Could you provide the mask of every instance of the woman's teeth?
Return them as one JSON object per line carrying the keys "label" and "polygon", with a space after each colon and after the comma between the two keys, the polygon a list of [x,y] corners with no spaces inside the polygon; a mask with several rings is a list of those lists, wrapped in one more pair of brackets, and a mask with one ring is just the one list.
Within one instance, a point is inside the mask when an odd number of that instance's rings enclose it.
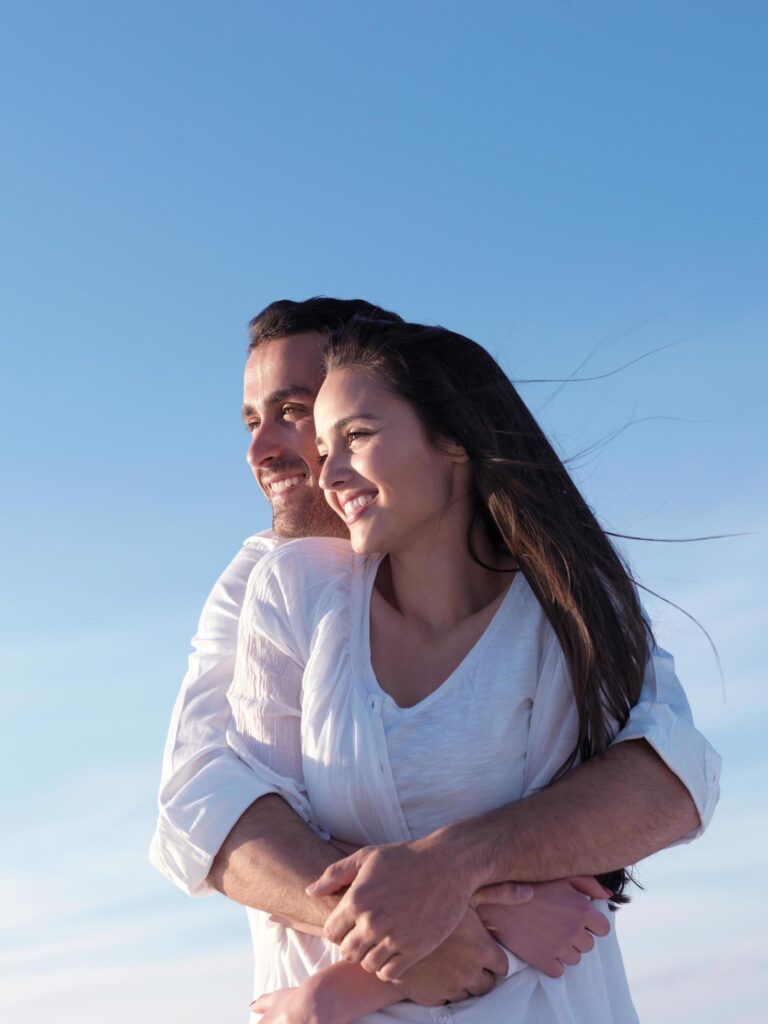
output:
{"label": "woman's teeth", "polygon": [[375,495],[371,494],[354,498],[344,503],[343,508],[345,516],[349,516],[356,510],[371,503],[375,499]]}

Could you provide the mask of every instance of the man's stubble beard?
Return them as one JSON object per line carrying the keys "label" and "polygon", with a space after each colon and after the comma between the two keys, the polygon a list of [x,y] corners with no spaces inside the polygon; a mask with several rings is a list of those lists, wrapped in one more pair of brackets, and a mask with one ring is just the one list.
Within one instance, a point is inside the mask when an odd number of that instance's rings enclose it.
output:
{"label": "man's stubble beard", "polygon": [[277,512],[273,509],[272,529],[275,534],[282,538],[291,539],[316,536],[349,539],[349,531],[344,523],[323,498],[319,500],[313,495],[308,495],[308,500],[298,507],[284,509]]}

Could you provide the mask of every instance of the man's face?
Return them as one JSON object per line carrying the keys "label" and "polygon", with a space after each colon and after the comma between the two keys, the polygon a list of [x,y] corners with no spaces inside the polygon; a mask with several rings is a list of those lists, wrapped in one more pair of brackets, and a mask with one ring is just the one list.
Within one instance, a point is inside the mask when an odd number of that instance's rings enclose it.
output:
{"label": "man's face", "polygon": [[313,413],[314,402],[321,383],[321,364],[325,337],[316,331],[262,342],[250,355],[245,368],[243,418],[251,437],[247,458],[257,482],[272,507],[274,531],[281,536],[291,538],[318,535],[347,537],[348,533],[344,523],[329,507],[317,483],[320,468],[315,440]]}

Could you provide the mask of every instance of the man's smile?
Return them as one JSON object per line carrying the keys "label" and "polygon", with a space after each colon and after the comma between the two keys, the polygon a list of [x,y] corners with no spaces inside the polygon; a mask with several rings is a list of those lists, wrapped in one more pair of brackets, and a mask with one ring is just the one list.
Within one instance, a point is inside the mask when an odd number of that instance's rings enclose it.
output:
{"label": "man's smile", "polygon": [[305,471],[298,471],[294,469],[289,475],[274,476],[266,479],[263,476],[260,481],[262,488],[270,501],[275,499],[284,500],[289,498],[291,492],[306,482],[309,474]]}

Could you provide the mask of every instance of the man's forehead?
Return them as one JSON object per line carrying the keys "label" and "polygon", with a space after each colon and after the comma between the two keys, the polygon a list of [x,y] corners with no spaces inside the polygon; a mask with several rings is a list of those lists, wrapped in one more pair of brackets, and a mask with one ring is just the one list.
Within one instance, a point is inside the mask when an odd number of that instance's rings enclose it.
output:
{"label": "man's forehead", "polygon": [[250,354],[244,371],[244,400],[247,405],[268,404],[283,400],[291,394],[314,398],[322,381],[322,359],[325,337],[318,333],[310,333],[263,341]]}

